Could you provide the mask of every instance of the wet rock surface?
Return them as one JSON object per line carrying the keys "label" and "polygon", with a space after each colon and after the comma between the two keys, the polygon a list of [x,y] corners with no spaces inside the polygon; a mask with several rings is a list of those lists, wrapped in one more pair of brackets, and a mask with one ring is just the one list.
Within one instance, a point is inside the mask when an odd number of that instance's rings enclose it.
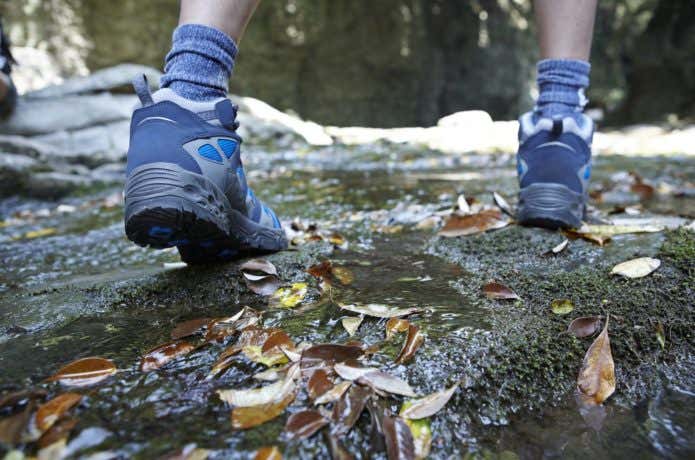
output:
{"label": "wet rock surface", "polygon": [[[557,255],[542,255],[566,238],[560,233],[511,225],[485,234],[454,238],[436,236],[443,215],[450,213],[460,193],[491,206],[493,190],[514,201],[516,181],[512,154],[446,155],[411,143],[309,146],[297,129],[273,112],[268,130],[244,144],[249,178],[261,197],[277,209],[287,229],[294,220],[346,236],[348,247],[338,248],[326,241],[305,243],[292,250],[268,256],[283,283],[307,282],[308,294],[296,308],[278,308],[246,287],[237,262],[209,267],[178,267],[176,250],[153,251],[132,245],[123,235],[121,186],[122,156],[70,155],[70,145],[6,136],[0,145],[18,146],[3,165],[19,170],[24,189],[9,189],[0,204],[0,382],[1,393],[31,388],[46,389],[52,397],[67,390],[44,380],[73,359],[99,355],[116,363],[119,373],[82,391],[86,401],[72,411],[77,421],[66,450],[75,456],[105,451],[127,457],[151,458],[172,453],[190,443],[212,450],[211,457],[250,456],[263,445],[278,444],[287,458],[329,458],[329,446],[321,434],[297,442],[281,437],[286,416],[309,404],[302,394],[280,418],[244,432],[231,429],[229,408],[215,395],[218,389],[258,387],[252,375],[266,367],[240,357],[228,371],[213,379],[207,377],[223,346],[205,346],[146,375],[138,369],[141,357],[148,350],[170,340],[170,331],[183,320],[232,315],[245,305],[264,311],[264,326],[281,328],[297,343],[344,343],[352,339],[380,347],[369,363],[408,381],[420,396],[460,383],[449,404],[432,418],[432,459],[473,453],[488,458],[591,455],[604,458],[647,452],[667,457],[685,457],[695,449],[685,430],[694,421],[692,412],[673,409],[693,404],[693,356],[695,232],[686,228],[695,216],[695,161],[690,157],[597,157],[593,184],[595,216],[620,223],[672,219],[674,230],[616,236],[603,247],[578,239]],[[578,339],[562,333],[574,317],[611,314],[610,333],[617,380],[617,391],[606,403],[607,415],[599,434],[587,426],[573,400],[576,377],[591,339]],[[421,328],[426,340],[410,363],[394,364],[402,339],[384,340],[385,320],[366,318],[351,339],[339,321],[347,315],[339,303],[375,303],[423,309],[408,319]],[[306,270],[324,259],[351,271],[355,281],[326,294]],[[660,258],[662,267],[648,277],[631,280],[609,275],[614,264],[637,257]],[[369,418],[364,414],[342,442],[357,459],[373,457],[371,436]],[[521,300],[488,300],[481,287],[492,280],[506,284]],[[656,190],[646,201],[631,191],[632,171]],[[571,299],[575,309],[565,317],[554,314],[549,304],[559,298]],[[32,453],[33,443],[14,446]],[[663,328],[664,344],[659,344],[658,324]],[[400,408],[396,398],[389,400],[394,412]]]}

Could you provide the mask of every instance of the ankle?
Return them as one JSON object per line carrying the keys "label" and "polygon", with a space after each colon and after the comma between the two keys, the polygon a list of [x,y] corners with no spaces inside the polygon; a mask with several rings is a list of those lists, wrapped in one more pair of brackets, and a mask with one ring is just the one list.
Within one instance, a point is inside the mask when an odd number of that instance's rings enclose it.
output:
{"label": "ankle", "polygon": [[563,59],[547,59],[539,62],[537,66],[539,94],[535,109],[536,116],[552,118],[577,115],[582,112],[587,102],[585,91],[589,84],[590,65],[587,61]]}
{"label": "ankle", "polygon": [[207,101],[227,96],[228,81],[232,73],[237,52],[237,46],[231,38],[219,30],[207,26],[196,24],[185,24],[174,30],[172,48],[165,58],[165,72],[160,81],[160,87],[169,88],[182,97],[196,101]]}

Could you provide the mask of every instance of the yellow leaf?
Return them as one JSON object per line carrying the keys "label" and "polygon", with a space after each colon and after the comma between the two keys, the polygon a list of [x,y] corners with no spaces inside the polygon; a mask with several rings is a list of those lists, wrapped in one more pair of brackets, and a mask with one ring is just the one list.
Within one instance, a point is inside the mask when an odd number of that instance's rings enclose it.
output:
{"label": "yellow leaf", "polygon": [[55,234],[58,231],[54,228],[44,228],[39,230],[31,231],[27,232],[24,236],[25,239],[32,239],[36,238],[43,237]]}
{"label": "yellow leaf", "polygon": [[294,283],[289,287],[280,288],[272,295],[271,302],[277,306],[287,308],[292,308],[298,305],[303,300],[307,293],[308,288],[306,283],[300,283]]}

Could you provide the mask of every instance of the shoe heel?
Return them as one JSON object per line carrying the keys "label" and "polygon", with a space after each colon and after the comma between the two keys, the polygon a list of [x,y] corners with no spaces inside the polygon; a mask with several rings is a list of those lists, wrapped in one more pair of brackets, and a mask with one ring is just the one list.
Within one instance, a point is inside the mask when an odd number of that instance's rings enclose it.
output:
{"label": "shoe heel", "polygon": [[230,239],[226,197],[204,176],[186,171],[177,165],[168,163],[151,163],[137,168],[130,173],[125,185],[125,229],[127,237],[137,245],[161,248]]}
{"label": "shoe heel", "polygon": [[585,211],[585,202],[583,196],[561,184],[545,183],[536,183],[523,188],[520,193],[517,219],[522,225],[537,226],[551,229],[566,228],[580,228]]}

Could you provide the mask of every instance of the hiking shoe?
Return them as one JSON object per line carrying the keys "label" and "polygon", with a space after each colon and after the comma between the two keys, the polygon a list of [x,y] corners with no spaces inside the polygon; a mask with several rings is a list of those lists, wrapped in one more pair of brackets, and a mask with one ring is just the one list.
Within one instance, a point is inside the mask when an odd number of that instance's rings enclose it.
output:
{"label": "hiking shoe", "polygon": [[10,76],[12,67],[16,62],[10,51],[10,44],[2,28],[2,24],[0,22],[0,119],[8,117],[13,111],[16,105],[17,99],[17,91]]}
{"label": "hiking shoe", "polygon": [[521,224],[555,229],[560,228],[579,228],[585,215],[589,181],[591,170],[591,144],[594,128],[593,120],[580,113],[556,119],[544,118],[535,119],[534,114],[530,112],[520,117],[519,148],[517,156],[517,167],[520,185],[517,219]]}
{"label": "hiking shoe", "polygon": [[240,156],[241,139],[236,132],[238,125],[236,121],[237,107],[224,97],[207,103],[184,99],[166,87],[151,95],[146,79],[143,75],[132,82],[143,106],[133,112],[127,161],[125,192],[125,230],[128,238],[139,245],[155,248],[178,247],[182,260],[187,263],[202,263],[228,260],[243,254],[277,251],[287,248],[285,234],[275,213],[257,198],[247,184]]}

